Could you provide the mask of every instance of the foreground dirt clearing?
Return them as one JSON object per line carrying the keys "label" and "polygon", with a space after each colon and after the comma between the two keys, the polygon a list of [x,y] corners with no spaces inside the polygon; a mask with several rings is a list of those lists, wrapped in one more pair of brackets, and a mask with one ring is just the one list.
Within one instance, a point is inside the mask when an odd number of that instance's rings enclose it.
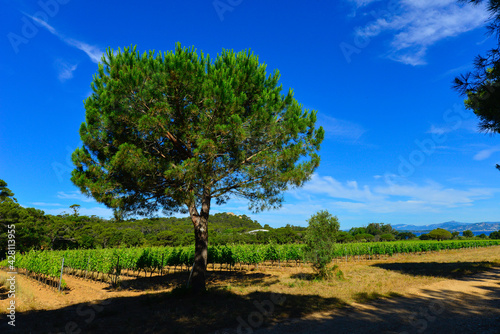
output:
{"label": "foreground dirt clearing", "polygon": [[[188,274],[184,272],[152,277],[124,277],[124,289],[118,291],[110,289],[108,284],[89,281],[65,275],[69,290],[63,295],[31,279],[18,275],[16,297],[16,330],[12,331],[2,316],[0,332],[33,333],[238,333],[319,333],[499,333],[500,313],[500,246],[486,248],[445,251],[420,255],[403,255],[372,261],[338,263],[346,278],[329,282],[317,282],[310,279],[311,269],[302,267],[278,268],[262,268],[258,271],[234,272],[210,272],[208,278],[210,290],[201,298],[186,295],[182,289],[172,289],[185,283]],[[0,292],[0,314],[5,314],[8,301],[5,294]],[[0,272],[0,278],[7,275]]]}
{"label": "foreground dirt clearing", "polygon": [[[408,293],[403,296],[390,299],[381,299],[365,304],[353,303],[348,307],[330,312],[319,312],[308,315],[300,319],[291,319],[269,328],[252,331],[259,334],[273,333],[371,333],[500,333],[500,268],[495,268],[488,272],[477,274],[472,277],[438,282],[422,288],[411,288]],[[234,333],[227,329],[226,333]]]}

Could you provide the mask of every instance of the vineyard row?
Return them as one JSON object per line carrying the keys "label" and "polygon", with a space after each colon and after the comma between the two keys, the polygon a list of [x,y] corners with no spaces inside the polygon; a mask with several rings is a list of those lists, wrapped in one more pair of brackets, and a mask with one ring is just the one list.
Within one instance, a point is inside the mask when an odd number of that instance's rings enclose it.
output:
{"label": "vineyard row", "polygon": [[[80,273],[85,273],[86,277],[98,274],[118,277],[123,270],[134,271],[147,273],[161,272],[167,267],[174,267],[174,271],[179,266],[190,267],[194,261],[194,247],[154,247],[152,248],[125,248],[57,251],[32,251],[22,255],[18,254],[14,264],[16,268],[25,269],[28,273],[40,274],[44,276],[58,278],[61,270],[61,262],[64,257],[64,267]],[[242,245],[208,246],[208,267],[214,267],[217,263],[221,269],[223,264],[229,269],[237,264],[244,265],[257,265],[267,262],[278,264],[289,262],[298,264],[305,262],[304,244],[288,244],[284,245],[269,244],[265,245]],[[336,244],[334,250],[336,258],[340,259],[355,256],[364,256],[368,258],[375,256],[403,253],[414,253],[454,249],[500,245],[500,240],[479,240],[465,241],[412,241],[365,243]]]}

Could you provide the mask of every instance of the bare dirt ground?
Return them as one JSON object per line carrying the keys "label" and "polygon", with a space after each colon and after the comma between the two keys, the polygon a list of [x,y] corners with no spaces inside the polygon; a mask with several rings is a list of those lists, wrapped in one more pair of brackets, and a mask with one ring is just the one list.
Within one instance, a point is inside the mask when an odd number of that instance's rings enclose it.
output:
{"label": "bare dirt ground", "polygon": [[[240,272],[210,271],[207,278],[209,291],[201,297],[188,295],[182,288],[174,289],[185,283],[188,274],[184,271],[163,275],[123,277],[123,290],[112,289],[109,284],[87,280],[68,275],[63,275],[69,289],[62,294],[56,290],[23,275],[17,274],[16,301],[16,328],[9,327],[5,315],[9,300],[5,290],[0,289],[0,333],[205,333],[222,334],[245,333],[490,333],[500,333],[500,246],[483,249],[448,251],[418,255],[404,255],[372,261],[339,263],[346,277],[345,281],[317,282],[305,279],[311,272],[307,267],[265,268]],[[0,271],[0,279],[7,274]]]}

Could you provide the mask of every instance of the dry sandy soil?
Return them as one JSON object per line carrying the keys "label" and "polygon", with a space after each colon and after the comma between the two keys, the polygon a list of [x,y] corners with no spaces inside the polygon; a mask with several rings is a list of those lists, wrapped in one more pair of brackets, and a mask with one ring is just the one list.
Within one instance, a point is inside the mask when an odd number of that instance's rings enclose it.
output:
{"label": "dry sandy soil", "polygon": [[492,270],[466,278],[441,281],[422,288],[410,288],[407,294],[396,298],[376,300],[366,304],[354,303],[348,307],[330,312],[318,312],[299,319],[293,319],[276,325],[269,328],[253,331],[258,334],[269,333],[312,333],[421,333],[500,333],[500,268],[493,268]]}
{"label": "dry sandy soil", "polygon": [[[172,290],[186,281],[186,272],[171,273],[165,276],[142,277],[124,277],[124,289],[118,291],[110,288],[109,284],[86,280],[69,275],[63,276],[69,288],[62,294],[43,284],[19,274],[16,301],[17,308],[15,329],[7,325],[5,313],[9,300],[4,290],[0,292],[0,333],[215,333],[219,334],[246,333],[485,333],[500,333],[500,246],[483,249],[442,252],[433,254],[403,256],[367,262],[340,264],[346,276],[346,281],[322,283],[300,279],[309,273],[307,268],[287,268],[240,272],[210,272],[208,278],[209,292],[201,297],[191,296],[182,289]],[[0,272],[0,277],[6,277],[6,272]]]}

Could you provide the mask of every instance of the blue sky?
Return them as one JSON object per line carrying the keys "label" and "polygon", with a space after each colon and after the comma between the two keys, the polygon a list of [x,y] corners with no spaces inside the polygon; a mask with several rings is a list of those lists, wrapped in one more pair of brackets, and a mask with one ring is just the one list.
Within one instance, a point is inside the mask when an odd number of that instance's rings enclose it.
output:
{"label": "blue sky", "polygon": [[302,188],[288,191],[283,209],[254,214],[248,212],[246,201],[235,199],[224,206],[212,206],[212,213],[228,211],[248,215],[262,223],[277,227],[289,224],[307,226],[306,219],[319,210],[327,210],[338,217],[343,229],[376,222],[424,225],[453,220],[465,222],[500,221],[500,173],[494,168],[500,159],[500,137],[478,132],[476,115],[463,107],[463,98],[451,89],[451,81],[457,75],[471,69],[473,58],[494,46],[494,39],[486,36],[485,21],[489,16],[484,8],[458,4],[450,0],[413,0],[391,1],[364,0],[322,1],[268,1],[228,0],[206,1],[151,1],[144,5],[129,1],[119,3],[69,0],[27,1],[1,0],[4,13],[0,28],[1,41],[0,72],[3,80],[0,91],[0,178],[5,180],[23,206],[39,208],[50,214],[68,213],[70,204],[80,204],[82,213],[109,217],[112,211],[82,195],[70,180],[71,152],[81,145],[78,130],[85,117],[83,101],[91,93],[90,84],[104,49],[136,45],[139,50],[172,50],[178,41],[214,56],[224,48],[236,50],[252,49],[267,66],[269,72],[279,68],[284,89],[293,88],[297,99],[306,108],[318,110],[318,123],[327,130],[321,151],[322,162],[311,180]]}

